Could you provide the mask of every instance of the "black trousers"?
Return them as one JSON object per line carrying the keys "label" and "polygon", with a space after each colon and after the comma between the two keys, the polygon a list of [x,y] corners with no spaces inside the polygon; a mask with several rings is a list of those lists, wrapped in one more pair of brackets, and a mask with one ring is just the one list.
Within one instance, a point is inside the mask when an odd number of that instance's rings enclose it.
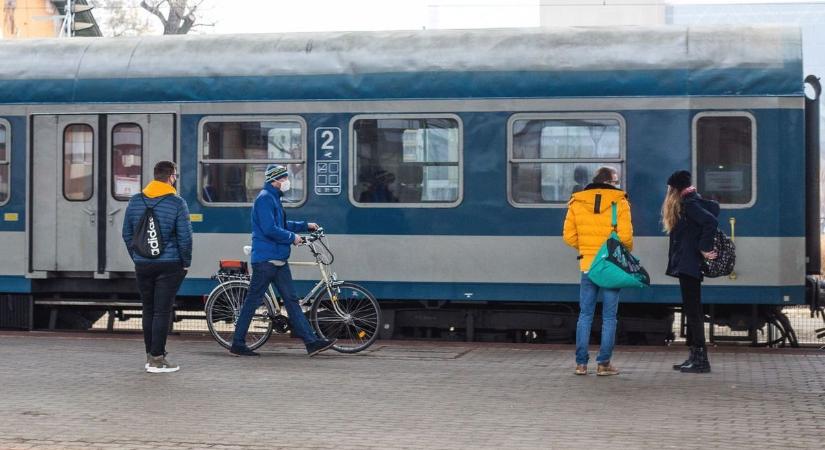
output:
{"label": "black trousers", "polygon": [[705,347],[704,324],[704,314],[701,302],[701,281],[696,278],[680,274],[679,279],[683,308],[683,314],[685,315],[687,326],[687,345],[697,347]]}
{"label": "black trousers", "polygon": [[146,352],[154,356],[160,356],[164,354],[170,323],[171,309],[178,290],[186,274],[180,263],[165,262],[136,265],[136,280],[142,303],[142,323]]}

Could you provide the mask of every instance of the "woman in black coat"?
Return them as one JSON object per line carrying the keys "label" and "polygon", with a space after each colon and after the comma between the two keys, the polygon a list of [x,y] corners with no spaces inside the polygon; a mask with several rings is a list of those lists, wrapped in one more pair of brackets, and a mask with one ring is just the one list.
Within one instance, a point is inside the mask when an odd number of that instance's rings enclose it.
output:
{"label": "woman in black coat", "polygon": [[664,229],[669,235],[669,254],[666,274],[679,279],[684,314],[687,322],[687,343],[690,349],[689,357],[684,363],[673,366],[675,370],[693,373],[703,373],[710,372],[710,365],[707,355],[704,334],[704,314],[701,302],[701,283],[702,279],[701,266],[704,259],[715,259],[717,255],[713,247],[713,239],[718,223],[719,204],[713,201],[702,199],[691,182],[691,174],[686,171],[676,171],[667,181],[668,191],[662,207],[662,218]]}

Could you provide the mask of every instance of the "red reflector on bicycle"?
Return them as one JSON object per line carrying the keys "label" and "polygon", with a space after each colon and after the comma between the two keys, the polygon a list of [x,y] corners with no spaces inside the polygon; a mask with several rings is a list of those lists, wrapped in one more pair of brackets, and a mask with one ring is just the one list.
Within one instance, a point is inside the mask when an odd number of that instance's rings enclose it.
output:
{"label": "red reflector on bicycle", "polygon": [[221,270],[222,269],[241,269],[242,267],[242,261],[238,260],[220,260],[219,262]]}
{"label": "red reflector on bicycle", "polygon": [[248,264],[246,261],[238,260],[219,260],[219,264],[220,272],[232,274],[248,274]]}

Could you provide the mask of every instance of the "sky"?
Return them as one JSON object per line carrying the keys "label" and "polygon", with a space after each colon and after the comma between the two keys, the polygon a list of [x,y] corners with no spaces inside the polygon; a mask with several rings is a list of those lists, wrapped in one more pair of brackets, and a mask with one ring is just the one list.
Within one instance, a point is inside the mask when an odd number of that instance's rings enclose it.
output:
{"label": "sky", "polygon": [[[238,9],[234,12],[229,11],[217,1],[209,13],[217,19],[214,31],[218,33],[235,33],[253,30],[261,32],[340,31],[439,28],[481,28],[538,26],[537,0],[513,0],[509,2],[498,0],[452,0],[441,2],[430,0],[303,0],[299,1],[267,0],[233,0],[231,9]],[[240,11],[261,11],[257,14],[244,13]]]}
{"label": "sky", "polygon": [[[538,4],[559,4],[563,6],[590,4],[600,6],[604,0],[205,0],[198,12],[199,22],[214,23],[214,26],[196,28],[194,32],[212,34],[343,31],[449,29],[520,27],[535,27],[540,25]],[[825,0],[813,0],[806,2],[795,0],[664,0],[668,4],[792,3],[825,3]],[[162,32],[159,21],[137,6],[140,0],[125,0],[128,8],[149,22],[152,29],[149,34],[158,34]],[[652,3],[658,0],[607,0],[607,4],[625,3],[631,6]],[[101,6],[94,14],[106,33],[107,8]]]}
{"label": "sky", "polygon": [[[276,0],[210,0],[206,14],[217,24],[205,32],[220,33],[271,32],[331,31],[342,31],[441,28],[475,28],[530,27],[539,26],[538,8],[539,0]],[[667,0],[669,4],[722,3],[799,3],[792,0]],[[561,3],[578,4],[589,2],[602,3],[595,0],[562,0]],[[823,3],[823,1],[813,1],[809,3]],[[637,0],[642,3],[650,0]]]}

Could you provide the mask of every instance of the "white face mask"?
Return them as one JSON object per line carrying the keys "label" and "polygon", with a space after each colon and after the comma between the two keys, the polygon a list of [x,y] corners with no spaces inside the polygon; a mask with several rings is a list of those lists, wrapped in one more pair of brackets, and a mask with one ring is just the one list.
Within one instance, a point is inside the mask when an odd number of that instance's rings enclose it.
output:
{"label": "white face mask", "polygon": [[290,182],[288,179],[282,182],[281,183],[280,188],[281,192],[285,192],[284,193],[290,190],[291,184],[290,186]]}

